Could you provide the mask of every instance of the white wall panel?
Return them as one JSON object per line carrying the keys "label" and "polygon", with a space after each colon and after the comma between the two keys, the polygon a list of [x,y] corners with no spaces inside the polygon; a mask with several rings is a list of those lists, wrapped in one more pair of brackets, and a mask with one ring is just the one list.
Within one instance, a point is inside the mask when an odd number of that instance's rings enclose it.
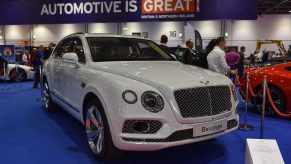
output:
{"label": "white wall panel", "polygon": [[[254,21],[232,21],[232,24],[228,26],[232,26],[231,39],[231,45],[246,46],[246,53],[248,56],[251,52],[252,54],[256,48],[256,40],[260,39],[264,40],[267,39],[282,40],[287,50],[289,45],[291,45],[291,15],[265,15],[258,17],[258,20]],[[270,51],[274,51],[278,52],[278,47],[272,44],[262,45],[261,51],[265,49]]]}
{"label": "white wall panel", "polygon": [[85,25],[83,24],[53,24],[49,25],[35,25],[33,29],[33,35],[37,37],[34,40],[35,45],[39,45],[42,44],[46,46],[51,42],[57,43],[63,37],[73,33],[80,32],[85,32]]}
{"label": "white wall panel", "polygon": [[[184,29],[184,22],[143,22],[145,23],[141,23],[141,31],[144,32],[148,32],[148,34],[149,38],[153,40],[157,43],[161,42],[160,41],[160,36],[163,35],[167,35],[168,37],[168,46],[175,46],[183,44],[183,38],[181,38],[179,37],[179,33],[183,33]],[[176,36],[170,36],[170,31],[176,31]]]}
{"label": "white wall panel", "polygon": [[[227,44],[233,46],[246,46],[247,50],[246,54],[249,54],[255,50],[257,39],[277,39],[282,40],[286,47],[291,44],[291,15],[264,15],[259,17],[257,21],[227,21],[226,31],[231,35],[227,39]],[[168,36],[169,40],[168,45],[173,46],[184,44],[184,40],[189,39],[189,36],[179,37],[179,33],[184,33],[185,22],[134,22],[132,23],[122,23],[120,28],[117,23],[94,23],[88,24],[88,32],[97,33],[106,33],[117,34],[119,30],[122,34],[130,35],[134,32],[148,32],[148,37],[159,44],[160,36],[164,34]],[[57,42],[66,35],[77,32],[85,32],[85,24],[52,24],[50,25],[33,25],[33,33],[36,37],[33,41],[36,46],[42,44],[46,45],[50,42]],[[221,33],[221,21],[195,21],[193,22],[187,22],[187,25],[191,25],[196,30],[200,31],[203,41],[204,48],[211,39],[218,37]],[[24,39],[26,40],[30,40],[30,25],[7,25],[5,28],[6,44],[18,44],[20,40]],[[276,46],[270,45],[264,45],[262,49],[273,50],[277,51]],[[176,31],[176,37],[170,37],[170,31]],[[124,25],[128,28],[124,30]],[[4,41],[0,40],[0,44]]]}
{"label": "white wall panel", "polygon": [[90,23],[92,24],[88,24],[88,33],[98,33],[113,34],[117,34],[118,32],[118,24],[116,23]]}
{"label": "white wall panel", "polygon": [[3,28],[5,28],[5,32],[6,44],[19,44],[19,41],[22,40],[30,40],[30,25],[7,25]]}
{"label": "white wall panel", "polygon": [[[221,21],[196,21],[194,22],[188,22],[187,21],[188,25],[192,25],[195,30],[199,31],[203,40],[203,46],[204,48],[207,44],[208,46],[209,41],[212,39],[219,37],[221,33]],[[188,37],[186,36],[185,36],[186,38]]]}

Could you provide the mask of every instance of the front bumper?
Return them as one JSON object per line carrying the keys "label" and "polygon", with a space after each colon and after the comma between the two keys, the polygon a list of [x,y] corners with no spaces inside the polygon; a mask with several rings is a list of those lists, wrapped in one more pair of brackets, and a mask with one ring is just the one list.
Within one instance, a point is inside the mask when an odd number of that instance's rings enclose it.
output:
{"label": "front bumper", "polygon": [[[175,126],[175,130],[170,133],[170,135],[166,136],[163,135],[163,132],[168,131],[173,128],[169,128],[170,125],[165,125],[160,129],[158,133],[154,134],[127,134],[121,133],[117,139],[118,141],[116,146],[120,149],[123,150],[146,151],[151,151],[158,150],[170,147],[192,143],[210,139],[232,132],[238,128],[239,118],[236,114],[235,117],[231,117],[227,118],[226,123],[227,121],[227,126],[225,130],[215,132],[210,134],[197,136],[193,127],[195,127],[199,124],[178,124],[170,126]],[[207,122],[205,123],[199,123],[202,124],[208,124],[212,122]],[[219,119],[215,121],[220,121]]]}

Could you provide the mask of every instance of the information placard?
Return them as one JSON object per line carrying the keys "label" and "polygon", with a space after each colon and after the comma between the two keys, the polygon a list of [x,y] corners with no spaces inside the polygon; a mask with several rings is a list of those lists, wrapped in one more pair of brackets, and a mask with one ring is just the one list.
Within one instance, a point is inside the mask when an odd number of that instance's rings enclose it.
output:
{"label": "information placard", "polygon": [[280,151],[277,143],[276,140],[258,139],[247,139],[246,152],[246,157],[245,164],[285,164]]}

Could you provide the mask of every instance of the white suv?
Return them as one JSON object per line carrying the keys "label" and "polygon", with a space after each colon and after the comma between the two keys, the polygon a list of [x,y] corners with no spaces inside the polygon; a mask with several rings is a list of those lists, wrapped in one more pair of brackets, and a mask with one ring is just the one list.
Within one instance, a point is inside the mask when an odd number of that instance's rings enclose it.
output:
{"label": "white suv", "polygon": [[66,37],[58,43],[51,56],[43,67],[43,84],[45,89],[46,111],[53,111],[60,106],[84,124],[90,150],[97,159],[108,159],[118,154],[119,150],[149,151],[206,140],[237,130],[239,118],[236,111],[238,103],[233,83],[226,77],[207,70],[189,65],[185,65],[177,61],[173,57],[151,40],[140,38],[124,36],[89,34],[76,33]]}

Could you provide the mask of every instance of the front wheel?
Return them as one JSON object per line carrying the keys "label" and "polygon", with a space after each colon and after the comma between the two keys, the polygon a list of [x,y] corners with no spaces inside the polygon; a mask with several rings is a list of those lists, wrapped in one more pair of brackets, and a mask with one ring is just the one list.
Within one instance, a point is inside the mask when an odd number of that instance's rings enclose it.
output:
{"label": "front wheel", "polygon": [[20,82],[26,80],[27,75],[25,71],[26,70],[20,69],[18,71],[18,73],[15,69],[13,70],[9,73],[9,76],[12,78],[10,79],[16,82]]}
{"label": "front wheel", "polygon": [[[289,112],[287,112],[286,104],[286,100],[284,95],[282,91],[276,87],[272,86],[269,86],[270,93],[273,101],[276,107],[280,112],[285,114]],[[265,114],[271,116],[276,116],[276,114],[269,101],[267,96],[266,94],[266,99]],[[258,97],[254,99],[255,103],[255,104],[257,108],[260,113],[262,112],[262,108],[263,94],[262,92]],[[260,88],[255,89],[255,91],[261,90],[260,89]]]}
{"label": "front wheel", "polygon": [[86,109],[85,118],[85,124],[87,139],[88,146],[90,151],[94,156],[96,158],[100,160],[106,160],[111,159],[117,157],[121,155],[121,151],[117,149],[114,145],[112,141],[112,138],[107,120],[103,109],[101,105],[98,104],[96,100],[91,100],[86,106],[85,111]]}

